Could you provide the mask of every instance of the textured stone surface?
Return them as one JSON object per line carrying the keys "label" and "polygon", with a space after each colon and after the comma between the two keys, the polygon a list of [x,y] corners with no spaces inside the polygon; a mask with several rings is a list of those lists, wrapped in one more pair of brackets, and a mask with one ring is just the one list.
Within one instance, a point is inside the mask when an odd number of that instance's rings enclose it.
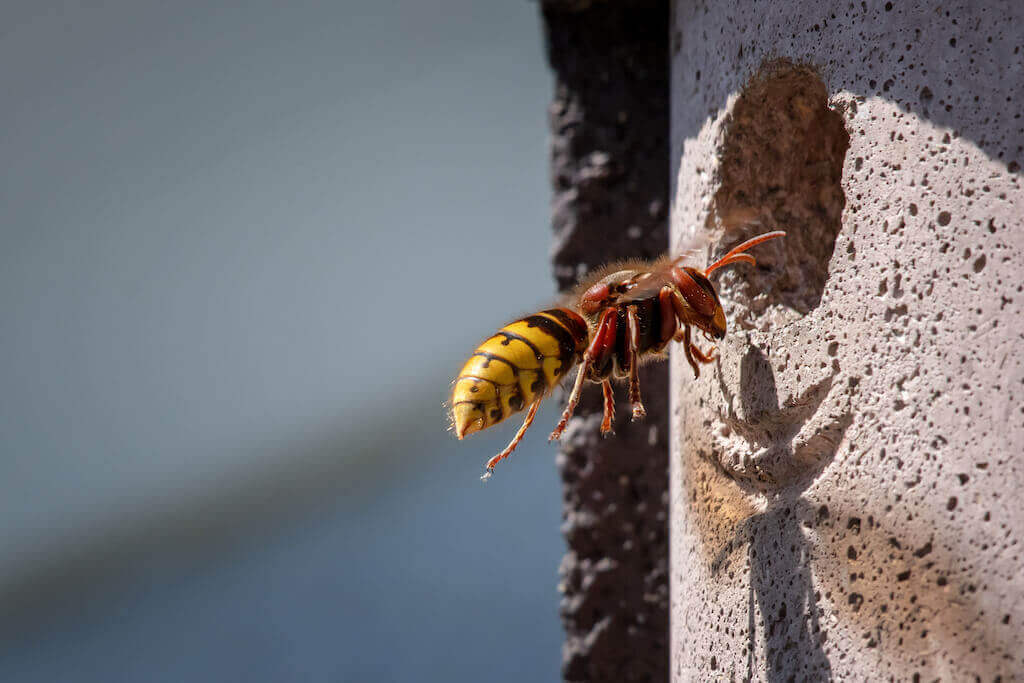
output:
{"label": "textured stone surface", "polygon": [[[667,213],[669,178],[668,141],[668,2],[545,2],[549,57],[557,82],[551,109],[554,248],[553,261],[560,288],[567,289],[581,275],[611,260],[629,257],[651,258],[660,255],[668,245]],[[620,387],[615,437],[599,438],[601,391],[591,384],[564,437],[558,462],[564,485],[564,532],[568,547],[561,569],[563,597],[560,610],[566,631],[563,674],[567,681],[668,681],[668,559],[667,363],[644,366],[641,375],[648,416],[642,423],[629,423],[625,391]]]}
{"label": "textured stone surface", "polygon": [[720,359],[695,382],[684,360],[673,357],[671,492],[672,675],[674,680],[1008,680],[1024,677],[1024,504],[1024,190],[1020,167],[1024,157],[1024,5],[1016,2],[747,2],[733,1],[676,3],[672,37],[672,236],[677,246],[694,234],[710,233],[723,248],[752,233],[785,228],[789,237],[757,247],[758,268],[740,265],[716,276],[730,322],[730,333],[720,346]]}

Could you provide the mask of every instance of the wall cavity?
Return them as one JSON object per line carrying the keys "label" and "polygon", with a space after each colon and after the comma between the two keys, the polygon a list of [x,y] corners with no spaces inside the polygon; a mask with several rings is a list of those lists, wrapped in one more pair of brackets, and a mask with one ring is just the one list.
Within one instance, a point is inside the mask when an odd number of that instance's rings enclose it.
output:
{"label": "wall cavity", "polygon": [[[786,240],[761,247],[756,251],[761,267],[755,271],[724,275],[721,286],[730,290],[729,301],[742,303],[747,310],[733,318],[737,324],[750,329],[766,329],[807,313],[820,303],[846,199],[841,186],[844,158],[850,142],[841,113],[829,107],[825,85],[815,69],[780,58],[766,63],[744,88],[723,124],[723,138],[719,152],[718,181],[707,228],[752,232],[787,230]],[[775,309],[770,317],[763,314],[770,308]]]}

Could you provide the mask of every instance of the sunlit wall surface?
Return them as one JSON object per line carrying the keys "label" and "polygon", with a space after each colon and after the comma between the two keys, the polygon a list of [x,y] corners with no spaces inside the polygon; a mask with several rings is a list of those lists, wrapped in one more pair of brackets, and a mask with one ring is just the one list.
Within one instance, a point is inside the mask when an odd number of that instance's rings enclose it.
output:
{"label": "sunlit wall surface", "polygon": [[446,433],[442,405],[450,378],[478,341],[507,319],[550,300],[545,109],[549,91],[536,4],[444,2],[165,3],[133,1],[99,3],[7,2],[0,11],[0,150],[0,530],[0,680],[553,680],[558,674],[557,581],[559,504],[552,452],[535,434],[486,488],[477,481],[483,463],[515,428],[459,444]]}

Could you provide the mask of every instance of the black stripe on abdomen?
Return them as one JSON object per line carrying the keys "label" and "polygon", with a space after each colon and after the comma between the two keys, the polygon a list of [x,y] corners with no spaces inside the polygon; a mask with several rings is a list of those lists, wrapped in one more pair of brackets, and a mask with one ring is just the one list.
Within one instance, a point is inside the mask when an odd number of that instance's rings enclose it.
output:
{"label": "black stripe on abdomen", "polygon": [[495,354],[484,351],[478,351],[474,352],[473,356],[481,356],[489,361],[483,365],[485,368],[489,366],[489,362],[496,360],[508,365],[512,370],[514,374],[517,378],[520,370],[519,367],[507,359]]}
{"label": "black stripe on abdomen", "polygon": [[521,342],[529,347],[533,352],[538,362],[542,362],[544,358],[543,354],[533,342],[521,335],[506,331],[502,329],[494,336],[503,336],[507,339],[501,344],[504,346],[508,346],[511,340],[515,340]]}
{"label": "black stripe on abdomen", "polygon": [[542,312],[545,314],[555,318],[570,332],[579,346],[585,346],[589,336],[586,324],[578,316],[572,315],[564,309],[549,309]]}
{"label": "black stripe on abdomen", "polygon": [[560,352],[559,359],[565,363],[575,356],[576,350],[576,345],[571,333],[558,322],[541,314],[535,314],[522,319],[529,327],[536,327],[556,339]]}

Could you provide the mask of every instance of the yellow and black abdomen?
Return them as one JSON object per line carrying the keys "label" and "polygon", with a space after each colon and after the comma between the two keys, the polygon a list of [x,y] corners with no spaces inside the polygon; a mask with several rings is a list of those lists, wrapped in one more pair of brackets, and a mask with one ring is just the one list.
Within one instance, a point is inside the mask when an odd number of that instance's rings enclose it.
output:
{"label": "yellow and black abdomen", "polygon": [[450,405],[453,426],[458,438],[490,427],[520,411],[552,389],[581,358],[588,342],[588,329],[583,317],[567,309],[559,308],[546,310],[510,323],[480,345],[464,366],[455,381]]}

